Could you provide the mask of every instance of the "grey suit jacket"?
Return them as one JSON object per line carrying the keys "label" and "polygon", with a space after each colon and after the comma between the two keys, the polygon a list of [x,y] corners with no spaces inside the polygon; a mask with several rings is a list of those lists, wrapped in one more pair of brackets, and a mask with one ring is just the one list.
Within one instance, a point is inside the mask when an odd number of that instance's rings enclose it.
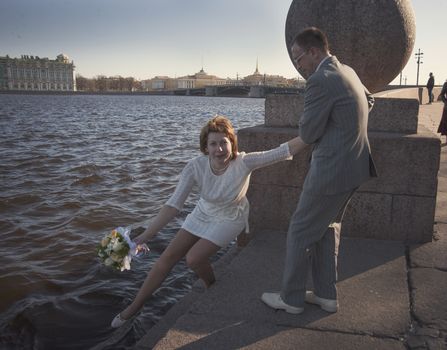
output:
{"label": "grey suit jacket", "polygon": [[311,164],[303,186],[303,191],[313,194],[335,194],[348,191],[356,188],[371,177],[378,176],[371,155],[367,132],[368,114],[374,103],[374,98],[364,86],[353,69],[340,63],[334,55],[325,61],[316,72],[309,77],[306,85],[305,94],[304,111],[299,123],[300,135],[304,142],[313,145]]}

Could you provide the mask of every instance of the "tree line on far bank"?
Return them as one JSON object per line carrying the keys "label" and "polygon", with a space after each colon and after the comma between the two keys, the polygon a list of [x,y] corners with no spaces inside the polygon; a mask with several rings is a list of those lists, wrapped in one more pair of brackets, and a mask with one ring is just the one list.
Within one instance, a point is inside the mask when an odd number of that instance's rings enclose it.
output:
{"label": "tree line on far bank", "polygon": [[99,75],[93,78],[87,78],[82,76],[78,74],[76,77],[76,87],[78,91],[99,92],[110,91],[123,92],[138,91],[142,91],[142,87],[141,83],[132,77],[126,77],[116,76],[108,77],[101,75]]}

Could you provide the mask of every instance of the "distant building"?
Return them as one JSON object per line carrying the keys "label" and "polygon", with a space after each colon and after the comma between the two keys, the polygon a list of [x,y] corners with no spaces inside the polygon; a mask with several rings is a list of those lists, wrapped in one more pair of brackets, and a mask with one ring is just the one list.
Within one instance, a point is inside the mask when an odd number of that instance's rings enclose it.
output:
{"label": "distant building", "polygon": [[202,68],[199,72],[192,75],[185,76],[177,78],[171,78],[167,76],[157,76],[151,79],[141,81],[142,86],[143,90],[148,91],[169,91],[181,89],[186,89],[203,88],[207,86],[226,85],[230,81],[227,79],[220,78],[216,76],[207,74]]}
{"label": "distant building", "polygon": [[203,87],[208,86],[226,85],[229,81],[226,79],[215,77],[217,76],[207,74],[202,68],[199,72],[193,75],[182,77],[177,79],[177,88],[180,89],[205,88]]}
{"label": "distant building", "polygon": [[69,62],[69,57],[61,53],[54,61],[47,58],[41,58],[34,56],[22,55],[21,58],[10,58],[8,55],[4,57],[0,55],[0,90],[19,91],[76,91],[76,83],[74,70],[75,68],[73,61]]}
{"label": "distant building", "polygon": [[269,75],[260,73],[258,67],[258,60],[256,63],[256,68],[254,73],[243,78],[243,84],[252,86],[255,85],[265,85],[277,87],[286,87],[290,86],[289,80],[284,77],[277,75]]}
{"label": "distant building", "polygon": [[141,81],[141,83],[143,90],[148,91],[156,91],[173,90],[177,89],[177,81],[176,79],[165,76],[157,76],[151,79]]}
{"label": "distant building", "polygon": [[259,72],[258,65],[258,59],[256,62],[256,67],[255,72],[251,75],[247,76],[243,78],[243,83],[246,85],[265,85],[264,79],[265,77],[265,75],[264,75]]}

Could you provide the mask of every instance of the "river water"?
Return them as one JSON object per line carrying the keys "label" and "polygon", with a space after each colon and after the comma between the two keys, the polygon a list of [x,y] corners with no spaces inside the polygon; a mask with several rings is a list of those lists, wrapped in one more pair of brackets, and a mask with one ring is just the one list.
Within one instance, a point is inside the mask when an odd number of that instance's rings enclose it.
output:
{"label": "river water", "polygon": [[229,116],[236,129],[262,124],[264,120],[264,99],[169,96],[26,95],[0,94],[0,349],[88,349],[96,346],[105,349],[129,349],[157,322],[175,302],[189,291],[196,278],[183,261],[178,264],[163,285],[146,304],[141,314],[124,334],[109,327],[111,319],[130,302],[144,279],[148,270],[166,246],[194,205],[198,195],[194,192],[186,203],[184,212],[149,242],[151,253],[133,260],[131,271],[113,272],[102,266],[96,256],[95,249],[101,238],[112,229],[119,226],[145,227],[174,190],[179,173],[188,160],[199,154],[199,134],[201,126],[216,113]]}

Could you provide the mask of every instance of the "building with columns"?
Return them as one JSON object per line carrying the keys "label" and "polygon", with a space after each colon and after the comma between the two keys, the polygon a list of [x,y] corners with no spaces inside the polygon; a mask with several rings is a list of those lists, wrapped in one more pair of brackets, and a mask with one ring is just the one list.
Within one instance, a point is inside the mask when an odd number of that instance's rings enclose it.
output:
{"label": "building with columns", "polygon": [[37,56],[22,55],[21,58],[12,58],[8,56],[0,56],[0,91],[76,91],[75,67],[73,61],[70,62],[68,56],[61,54],[54,60],[46,58],[40,58]]}
{"label": "building with columns", "polygon": [[216,86],[229,84],[230,79],[225,79],[212,75],[206,73],[202,68],[200,71],[192,75],[189,75],[177,78],[171,78],[167,76],[157,76],[151,79],[145,80],[142,81],[142,86],[145,91],[162,91],[173,90],[188,89],[203,88],[207,86]]}
{"label": "building with columns", "polygon": [[207,74],[202,68],[199,72],[193,75],[177,78],[177,88],[180,89],[205,88],[204,87],[212,85],[212,86],[225,85],[229,82],[227,81],[229,80],[216,77],[217,76]]}

